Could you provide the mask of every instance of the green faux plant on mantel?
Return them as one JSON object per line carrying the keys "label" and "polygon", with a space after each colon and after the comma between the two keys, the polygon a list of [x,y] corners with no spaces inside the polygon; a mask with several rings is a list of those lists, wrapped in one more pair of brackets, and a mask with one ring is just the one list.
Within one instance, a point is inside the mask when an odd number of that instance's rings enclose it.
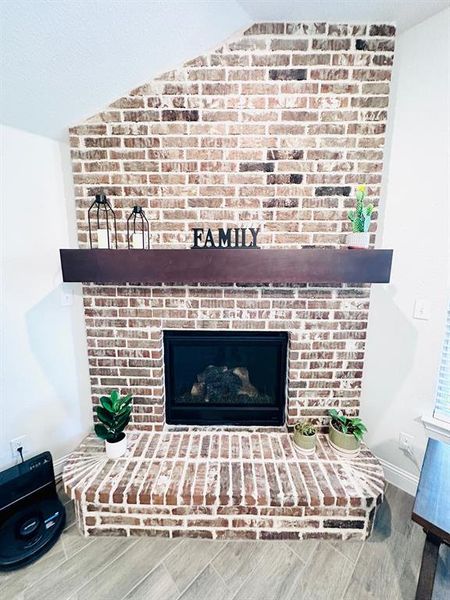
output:
{"label": "green faux plant on mantel", "polygon": [[315,425],[308,420],[297,422],[294,426],[294,433],[293,437],[294,443],[300,451],[306,454],[312,454],[315,452],[316,442],[316,429]]}
{"label": "green faux plant on mantel", "polygon": [[342,411],[338,411],[332,408],[328,413],[330,417],[329,440],[332,446],[345,454],[358,454],[363,437],[367,430],[366,426],[359,417],[349,417],[344,415]]}
{"label": "green faux plant on mantel", "polygon": [[374,208],[373,204],[365,204],[366,190],[366,185],[358,185],[356,192],[356,204],[355,209],[348,212],[348,217],[352,224],[352,233],[348,234],[346,239],[346,243],[349,248],[369,248],[370,236],[369,229]]}
{"label": "green faux plant on mantel", "polygon": [[121,396],[117,390],[113,390],[109,396],[102,396],[100,399],[100,405],[97,406],[96,413],[100,423],[95,424],[95,431],[98,437],[105,441],[106,452],[109,458],[117,458],[123,455],[126,451],[126,435],[123,431],[129,422],[132,409],[131,403],[133,399],[131,395]]}

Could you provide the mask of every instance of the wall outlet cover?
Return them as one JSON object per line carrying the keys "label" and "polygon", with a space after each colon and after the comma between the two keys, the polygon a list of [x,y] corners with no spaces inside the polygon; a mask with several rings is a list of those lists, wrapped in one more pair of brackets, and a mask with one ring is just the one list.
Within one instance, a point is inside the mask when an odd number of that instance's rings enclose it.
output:
{"label": "wall outlet cover", "polygon": [[408,450],[412,450],[414,441],[414,436],[411,435],[400,431],[399,436],[399,447],[402,449]]}
{"label": "wall outlet cover", "polygon": [[20,462],[20,453],[18,452],[18,448],[22,447],[22,454],[25,460],[26,455],[29,453],[28,448],[28,437],[25,435],[15,438],[10,441],[11,453],[14,460]]}

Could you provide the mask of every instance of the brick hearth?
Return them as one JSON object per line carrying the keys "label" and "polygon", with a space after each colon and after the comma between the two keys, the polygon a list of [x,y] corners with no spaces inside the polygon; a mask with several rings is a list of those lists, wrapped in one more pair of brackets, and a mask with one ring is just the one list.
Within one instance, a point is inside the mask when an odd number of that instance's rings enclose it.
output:
{"label": "brick hearth", "polygon": [[337,455],[328,444],[326,436],[319,436],[317,453],[310,457],[301,456],[293,445],[290,435],[286,433],[228,432],[134,432],[129,435],[129,446],[127,456],[116,461],[106,460],[102,441],[90,435],[69,458],[64,471],[65,490],[75,501],[79,527],[85,535],[158,535],[169,537],[185,536],[211,538],[276,539],[301,539],[313,537],[344,539],[364,539],[370,534],[377,504],[382,500],[384,485],[383,473],[378,462],[365,446],[357,457],[350,460]]}

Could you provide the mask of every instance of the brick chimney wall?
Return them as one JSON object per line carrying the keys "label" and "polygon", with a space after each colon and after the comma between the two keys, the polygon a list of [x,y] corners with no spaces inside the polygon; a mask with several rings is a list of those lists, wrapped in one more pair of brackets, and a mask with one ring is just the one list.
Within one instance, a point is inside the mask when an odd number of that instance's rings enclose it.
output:
{"label": "brick chimney wall", "polygon": [[[238,37],[129,92],[102,112],[70,130],[77,215],[79,246],[88,248],[87,211],[95,193],[106,192],[117,216],[119,248],[126,248],[126,219],[135,203],[143,206],[150,225],[152,248],[188,248],[192,243],[192,227],[230,227],[262,225],[258,243],[263,248],[298,248],[305,245],[340,246],[349,230],[346,210],[354,204],[354,186],[365,182],[370,201],[379,206],[385,133],[393,57],[395,28],[388,24],[351,25],[319,23],[263,23],[254,25]],[[136,285],[108,286],[91,284],[83,286],[93,404],[112,387],[131,391],[136,396],[133,423],[135,429],[161,429],[164,424],[164,397],[162,331],[171,328],[288,330],[290,335],[288,370],[288,420],[291,425],[301,414],[323,423],[329,406],[341,407],[354,414],[358,411],[364,356],[370,289],[369,285],[235,286]],[[377,223],[376,210],[370,231],[374,243]]]}

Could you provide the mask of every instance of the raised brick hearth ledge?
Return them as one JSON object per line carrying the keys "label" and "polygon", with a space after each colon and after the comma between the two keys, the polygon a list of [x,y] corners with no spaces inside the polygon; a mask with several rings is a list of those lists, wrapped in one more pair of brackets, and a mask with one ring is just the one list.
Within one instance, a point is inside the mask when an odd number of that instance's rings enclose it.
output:
{"label": "raised brick hearth ledge", "polygon": [[248,431],[219,431],[203,430],[182,432],[132,432],[128,434],[128,451],[126,456],[116,461],[106,459],[102,442],[93,436],[88,436],[68,459],[63,474],[65,491],[75,500],[77,519],[81,532],[86,535],[152,535],[239,539],[302,539],[307,538],[364,539],[370,534],[377,505],[382,501],[385,477],[378,461],[365,446],[356,458],[349,459],[338,456],[328,443],[325,435],[319,435],[317,453],[309,458],[297,453],[289,433],[264,433]]}

